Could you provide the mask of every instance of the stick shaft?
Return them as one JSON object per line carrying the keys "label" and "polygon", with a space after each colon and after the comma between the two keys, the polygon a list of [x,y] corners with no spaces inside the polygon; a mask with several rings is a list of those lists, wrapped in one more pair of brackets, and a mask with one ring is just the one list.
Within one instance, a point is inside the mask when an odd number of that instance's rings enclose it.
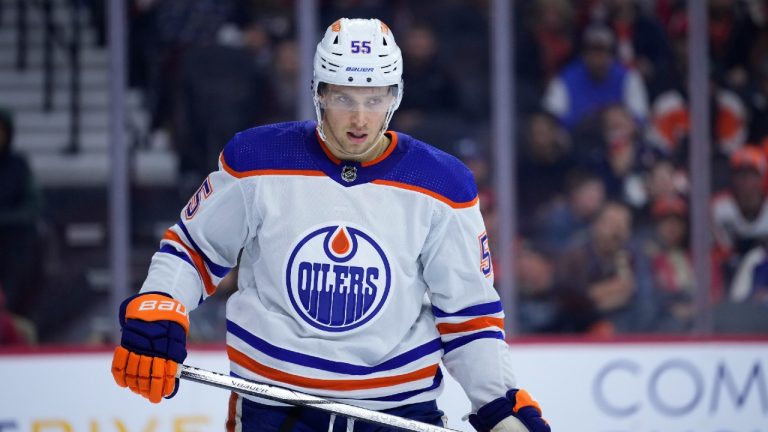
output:
{"label": "stick shaft", "polygon": [[363,421],[406,431],[425,432],[448,432],[452,430],[384,413],[334,401],[276,386],[256,382],[180,364],[179,369],[179,377],[183,379],[209,385],[243,394],[259,397],[292,405],[310,407],[328,412],[333,414],[337,414]]}

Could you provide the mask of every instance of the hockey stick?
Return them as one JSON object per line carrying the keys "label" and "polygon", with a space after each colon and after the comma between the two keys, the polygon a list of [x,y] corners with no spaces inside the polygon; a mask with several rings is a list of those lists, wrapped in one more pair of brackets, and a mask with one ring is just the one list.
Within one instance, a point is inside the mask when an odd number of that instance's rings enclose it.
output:
{"label": "hockey stick", "polygon": [[333,414],[337,414],[363,421],[401,430],[420,432],[448,432],[453,430],[384,413],[334,401],[272,385],[252,381],[180,364],[179,368],[178,377],[183,379],[213,386],[243,394],[259,397],[292,405],[312,407]]}

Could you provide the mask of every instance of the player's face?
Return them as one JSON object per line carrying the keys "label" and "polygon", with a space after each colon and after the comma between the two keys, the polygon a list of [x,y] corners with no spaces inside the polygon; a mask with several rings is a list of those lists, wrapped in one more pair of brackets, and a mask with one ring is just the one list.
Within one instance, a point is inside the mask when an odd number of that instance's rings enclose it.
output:
{"label": "player's face", "polygon": [[383,144],[380,138],[380,132],[388,112],[394,101],[394,97],[388,87],[358,87],[329,85],[320,97],[320,105],[323,110],[323,125],[329,148],[333,154],[341,159],[361,161],[366,161],[374,158],[379,154],[371,147]]}

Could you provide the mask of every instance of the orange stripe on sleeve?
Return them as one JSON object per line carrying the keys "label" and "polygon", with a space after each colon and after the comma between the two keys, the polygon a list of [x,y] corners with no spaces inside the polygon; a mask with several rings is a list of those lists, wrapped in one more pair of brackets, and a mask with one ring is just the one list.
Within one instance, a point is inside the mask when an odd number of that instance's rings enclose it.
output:
{"label": "orange stripe on sleeve", "polygon": [[421,193],[432,197],[448,205],[453,208],[470,208],[478,202],[478,196],[475,196],[472,200],[465,202],[455,202],[442,195],[422,187],[412,185],[405,183],[386,180],[373,180],[371,183],[399,188]]}
{"label": "orange stripe on sleeve", "polygon": [[504,329],[503,318],[485,317],[480,317],[459,323],[441,323],[436,326],[441,335],[471,331],[479,330],[485,328],[492,327],[496,327],[500,329]]}
{"label": "orange stripe on sleeve", "polygon": [[322,176],[326,175],[322,171],[316,170],[310,170],[268,169],[244,171],[240,172],[235,170],[228,165],[223,157],[223,152],[220,156],[220,160],[225,171],[234,177],[239,178],[266,175],[287,175],[310,176]]}
{"label": "orange stripe on sleeve", "polygon": [[186,245],[174,231],[168,229],[162,239],[173,241],[181,245],[193,262],[196,269],[204,285],[207,295],[213,295],[216,289],[216,287],[212,281],[202,258],[196,251]]}
{"label": "orange stripe on sleeve", "polygon": [[388,387],[428,378],[433,378],[437,372],[438,364],[431,365],[415,371],[399,375],[385,377],[362,379],[316,379],[288,373],[269,367],[258,362],[232,347],[227,345],[227,352],[230,359],[237,364],[261,376],[287,384],[308,388],[325,390],[344,391],[359,390]]}

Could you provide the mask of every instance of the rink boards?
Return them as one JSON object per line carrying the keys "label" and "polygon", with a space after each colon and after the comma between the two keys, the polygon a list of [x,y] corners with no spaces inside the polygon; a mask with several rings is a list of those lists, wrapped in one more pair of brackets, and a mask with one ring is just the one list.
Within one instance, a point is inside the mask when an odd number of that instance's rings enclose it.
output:
{"label": "rink boards", "polygon": [[[527,389],[539,400],[554,431],[585,432],[768,432],[768,339],[716,340],[659,340],[621,342],[531,341],[511,343],[519,385]],[[0,350],[0,432],[210,432],[223,430],[228,396],[226,391],[184,381],[178,396],[155,406],[114,384],[110,373],[111,351],[99,349],[46,348],[38,351]],[[466,431],[473,429],[460,418],[470,410],[469,403],[456,382],[446,375],[446,388],[439,402],[448,415],[450,428]],[[227,363],[222,346],[191,348],[187,363],[214,371],[227,371]]]}

